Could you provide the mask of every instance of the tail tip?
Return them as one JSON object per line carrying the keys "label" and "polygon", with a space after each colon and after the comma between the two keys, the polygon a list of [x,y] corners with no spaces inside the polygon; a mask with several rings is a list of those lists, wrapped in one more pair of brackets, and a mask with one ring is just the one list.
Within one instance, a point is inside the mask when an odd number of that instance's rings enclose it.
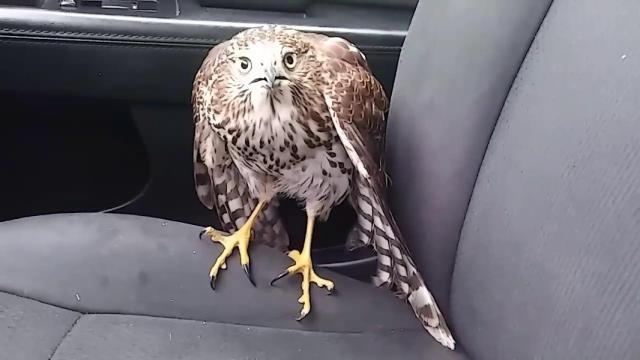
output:
{"label": "tail tip", "polygon": [[448,332],[441,328],[431,328],[431,327],[426,330],[432,335],[435,340],[445,347],[453,351],[455,350],[455,341],[452,335]]}

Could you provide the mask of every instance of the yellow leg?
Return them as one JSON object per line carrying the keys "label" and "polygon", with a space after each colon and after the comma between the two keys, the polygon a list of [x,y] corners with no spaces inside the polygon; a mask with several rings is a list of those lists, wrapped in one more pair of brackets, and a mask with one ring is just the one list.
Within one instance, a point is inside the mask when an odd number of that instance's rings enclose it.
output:
{"label": "yellow leg", "polygon": [[255,283],[252,277],[249,259],[248,250],[252,227],[258,215],[266,203],[265,201],[260,201],[246,222],[233,234],[226,236],[217,230],[208,227],[201,231],[200,236],[205,234],[210,236],[212,241],[223,244],[224,249],[210,269],[210,282],[211,288],[215,290],[215,282],[220,269],[226,269],[226,260],[231,254],[234,248],[238,247],[240,255],[240,261],[243,269],[252,284],[255,286]]}
{"label": "yellow leg", "polygon": [[326,288],[330,294],[334,290],[334,282],[321,278],[314,272],[311,257],[311,248],[313,229],[315,220],[313,216],[308,215],[307,225],[304,245],[301,252],[294,250],[288,253],[288,256],[296,262],[270,282],[272,286],[277,281],[288,275],[299,273],[302,275],[302,295],[297,301],[303,305],[300,315],[296,320],[301,320],[310,312],[311,308],[310,293],[309,294],[310,283],[315,283],[317,286]]}

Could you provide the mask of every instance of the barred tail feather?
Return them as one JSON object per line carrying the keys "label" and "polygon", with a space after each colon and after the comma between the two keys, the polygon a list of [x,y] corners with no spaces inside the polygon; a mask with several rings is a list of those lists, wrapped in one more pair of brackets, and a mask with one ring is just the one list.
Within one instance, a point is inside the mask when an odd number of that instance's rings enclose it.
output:
{"label": "barred tail feather", "polygon": [[371,279],[376,286],[386,286],[393,291],[399,297],[407,301],[424,328],[440,343],[451,350],[455,349],[455,341],[437,304],[416,267],[407,248],[398,237],[399,233],[389,222],[382,209],[374,201],[373,214],[374,233],[373,238],[373,245],[378,255],[378,266],[376,275]]}
{"label": "barred tail feather", "polygon": [[350,251],[355,250],[361,247],[371,244],[374,235],[373,210],[371,203],[371,196],[365,179],[358,175],[354,181],[355,185],[352,189],[349,201],[354,209],[356,209],[357,216],[355,225],[350,232],[346,240],[345,246]]}
{"label": "barred tail feather", "polygon": [[[440,344],[454,351],[455,341],[437,304],[411,259],[409,255],[403,252],[403,247],[393,246],[395,238],[389,239],[382,237],[378,237],[379,241],[376,245],[378,252],[378,270],[372,281],[377,286],[386,286],[393,290],[398,297],[407,300],[421,324]],[[394,248],[400,251],[400,258],[391,257],[384,251],[379,250],[379,249]],[[395,263],[392,270],[390,264]]]}
{"label": "barred tail feather", "polygon": [[409,293],[407,299],[413,310],[416,316],[420,321],[425,329],[440,343],[453,351],[455,347],[455,341],[435,300],[430,292],[427,288],[420,274],[414,269],[410,269],[409,283],[410,287]]}
{"label": "barred tail feather", "polygon": [[[354,61],[352,56],[346,57],[343,52],[342,62],[351,65],[352,72],[345,71],[335,75],[329,82],[324,92],[325,101],[338,136],[355,168],[355,186],[351,186],[352,202],[358,216],[355,233],[350,234],[348,246],[352,247],[359,244],[372,245],[378,254],[378,271],[372,282],[380,286],[386,285],[399,296],[407,300],[428,332],[445,347],[453,349],[455,343],[441,313],[419,274],[402,239],[401,234],[385,201],[387,179],[383,170],[384,160],[380,153],[381,147],[384,143],[385,114],[388,109],[388,101],[381,86],[362,64],[366,64],[363,57],[355,57],[365,62]],[[332,46],[337,42],[328,42],[329,52],[340,51]],[[355,98],[362,99],[356,111]]]}

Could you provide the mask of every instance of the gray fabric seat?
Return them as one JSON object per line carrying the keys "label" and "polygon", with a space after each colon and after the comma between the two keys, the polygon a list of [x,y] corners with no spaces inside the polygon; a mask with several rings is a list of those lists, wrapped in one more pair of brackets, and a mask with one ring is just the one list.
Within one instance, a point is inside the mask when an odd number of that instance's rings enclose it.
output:
{"label": "gray fabric seat", "polygon": [[640,49],[639,1],[554,0],[489,0],[478,2],[459,0],[421,0],[403,49],[390,112],[388,144],[394,210],[419,265],[453,329],[460,349],[453,353],[439,346],[418,327],[407,307],[388,293],[334,274],[339,294],[330,298],[314,292],[315,316],[301,324],[293,321],[298,283],[293,280],[271,289],[265,283],[288,263],[287,258],[269,249],[255,248],[253,258],[259,289],[248,288],[238,267],[231,265],[219,282],[221,290],[212,295],[205,274],[216,251],[209,243],[197,241],[197,227],[149,218],[102,214],[72,214],[35,217],[0,224],[0,349],[12,359],[134,359],[325,358],[488,359],[637,359],[640,353]]}
{"label": "gray fabric seat", "polygon": [[294,321],[299,309],[296,299],[300,284],[294,277],[271,288],[268,281],[291,263],[286,256],[270,248],[256,246],[252,250],[252,265],[258,288],[253,288],[247,281],[239,266],[230,265],[220,278],[215,294],[208,285],[208,270],[218,251],[210,242],[197,239],[201,227],[139,216],[107,214],[62,214],[15,220],[0,224],[0,349],[12,359],[48,359],[55,353],[52,359],[177,359],[232,359],[236,358],[283,359],[299,358],[302,350],[307,358],[324,359],[338,354],[353,354],[352,359],[365,359],[410,350],[416,360],[424,353],[441,353],[449,357],[448,351],[424,335],[407,305],[384,291],[355,280],[332,274],[338,293],[328,297],[320,290],[312,291],[315,311],[303,322]]}

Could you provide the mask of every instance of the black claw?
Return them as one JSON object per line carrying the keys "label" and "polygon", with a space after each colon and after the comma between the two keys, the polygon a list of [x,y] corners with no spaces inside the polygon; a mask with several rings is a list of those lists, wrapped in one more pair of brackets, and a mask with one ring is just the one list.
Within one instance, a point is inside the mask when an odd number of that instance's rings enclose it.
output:
{"label": "black claw", "polygon": [[325,288],[327,296],[328,295],[332,295],[336,294],[336,289],[335,287],[331,289],[327,289]]}
{"label": "black claw", "polygon": [[270,282],[270,286],[274,286],[274,283],[279,280],[283,278],[288,275],[288,271],[286,270],[280,274]]}
{"label": "black claw", "polygon": [[199,237],[201,241],[203,236],[206,232],[206,229],[204,229],[200,231],[199,236]]}
{"label": "black claw", "polygon": [[211,276],[210,285],[211,289],[215,291],[215,284],[216,278],[214,275],[212,278]]}
{"label": "black claw", "polygon": [[250,264],[243,264],[242,267],[246,275],[253,286],[256,287],[256,286],[255,282],[253,278]]}

